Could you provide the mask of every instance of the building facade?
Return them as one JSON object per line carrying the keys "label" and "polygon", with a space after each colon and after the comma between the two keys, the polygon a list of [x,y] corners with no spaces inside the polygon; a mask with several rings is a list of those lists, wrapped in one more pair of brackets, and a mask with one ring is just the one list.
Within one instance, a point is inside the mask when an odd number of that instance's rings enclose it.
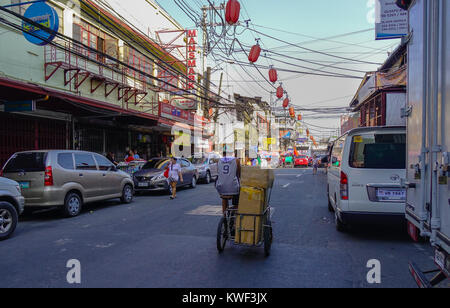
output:
{"label": "building facade", "polygon": [[[15,152],[38,149],[80,149],[104,154],[110,152],[115,153],[118,160],[125,157],[127,149],[135,149],[142,157],[165,156],[171,152],[174,139],[174,126],[179,125],[192,132],[195,118],[195,111],[181,109],[171,104],[174,97],[179,95],[186,86],[186,64],[159,45],[155,37],[158,29],[148,29],[148,34],[128,22],[116,1],[111,1],[109,8],[90,1],[69,1],[63,0],[47,1],[57,15],[59,22],[58,33],[52,41],[42,45],[34,44],[26,39],[22,25],[31,5],[9,6],[29,1],[11,0],[0,0],[0,6],[4,7],[0,13],[5,22],[0,22],[3,43],[0,48],[0,166]],[[158,19],[158,23],[166,22],[165,28],[171,27],[180,33],[185,32],[179,24],[152,1],[141,1],[148,19]]]}

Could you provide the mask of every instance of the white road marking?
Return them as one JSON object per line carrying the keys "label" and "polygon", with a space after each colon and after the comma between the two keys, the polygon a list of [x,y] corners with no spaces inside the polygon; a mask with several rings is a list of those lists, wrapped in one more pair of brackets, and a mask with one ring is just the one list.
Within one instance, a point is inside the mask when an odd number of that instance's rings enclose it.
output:
{"label": "white road marking", "polygon": [[290,183],[287,184],[282,187],[285,188],[286,188],[290,186],[292,184]]}
{"label": "white road marking", "polygon": [[[194,210],[185,213],[186,215],[203,216],[214,216],[219,217],[223,216],[222,210],[222,206],[204,205],[206,206],[201,206]],[[273,217],[275,212],[275,208],[271,207],[270,209],[271,213],[271,217]]]}

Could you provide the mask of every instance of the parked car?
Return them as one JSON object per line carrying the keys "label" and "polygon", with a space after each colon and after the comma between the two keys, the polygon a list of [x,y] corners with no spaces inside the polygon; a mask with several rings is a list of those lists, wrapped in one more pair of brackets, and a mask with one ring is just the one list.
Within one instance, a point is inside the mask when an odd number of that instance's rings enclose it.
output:
{"label": "parked car", "polygon": [[[168,166],[171,158],[154,158],[149,160],[147,164],[143,166],[141,170],[135,173],[133,177],[135,188],[137,192],[146,191],[166,191],[171,193],[171,188],[168,183],[167,178],[163,175]],[[179,181],[177,187],[191,186],[192,188],[196,188],[197,182],[199,178],[198,172],[195,166],[186,159],[183,158],[177,159],[177,163],[182,167],[183,182]]]}
{"label": "parked car", "polygon": [[129,203],[133,201],[134,187],[132,179],[128,174],[119,170],[105,157],[95,153],[79,151],[54,150],[34,151],[16,153],[8,160],[3,169],[3,176],[16,181],[20,184],[25,201],[25,209],[36,209],[60,207],[66,217],[73,217],[80,214],[83,204],[116,198],[120,198],[123,203]]}
{"label": "parked car", "polygon": [[220,159],[220,155],[213,153],[205,153],[200,155],[196,156],[192,159],[192,163],[197,169],[199,178],[197,179],[203,181],[207,184],[211,183],[211,181],[217,179],[218,175],[218,163]]}
{"label": "parked car", "polygon": [[308,157],[305,155],[301,155],[297,157],[296,157],[294,161],[294,166],[297,167],[308,167]]}
{"label": "parked car", "polygon": [[0,241],[6,240],[12,235],[15,230],[17,226],[18,221],[18,217],[24,210],[24,206],[25,202],[24,198],[21,193],[21,189],[19,183],[5,178],[0,176]]}
{"label": "parked car", "polygon": [[330,211],[334,211],[337,230],[344,231],[347,226],[356,223],[368,223],[373,222],[382,223],[392,221],[405,222],[405,209],[406,191],[401,182],[406,176],[406,131],[404,127],[371,127],[354,129],[335,141],[332,151],[331,163],[328,172],[328,198]]}

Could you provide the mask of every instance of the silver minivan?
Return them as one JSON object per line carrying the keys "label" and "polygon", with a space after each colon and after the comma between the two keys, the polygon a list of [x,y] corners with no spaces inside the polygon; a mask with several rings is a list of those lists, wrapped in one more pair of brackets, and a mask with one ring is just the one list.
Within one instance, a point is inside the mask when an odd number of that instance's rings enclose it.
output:
{"label": "silver minivan", "polygon": [[16,181],[20,184],[25,201],[25,210],[60,207],[66,217],[73,217],[79,215],[83,204],[117,198],[121,198],[121,202],[128,203],[132,202],[134,193],[134,184],[129,174],[119,170],[104,156],[94,153],[81,151],[63,150],[49,150],[45,151],[32,151],[16,153],[6,163],[2,171],[3,176]]}

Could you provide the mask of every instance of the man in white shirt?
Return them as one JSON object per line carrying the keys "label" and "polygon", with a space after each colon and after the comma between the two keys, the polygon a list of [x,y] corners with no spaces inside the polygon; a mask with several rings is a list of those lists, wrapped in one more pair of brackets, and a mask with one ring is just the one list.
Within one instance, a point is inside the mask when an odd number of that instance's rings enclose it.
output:
{"label": "man in white shirt", "polygon": [[168,169],[169,167],[169,176],[168,178],[169,184],[172,190],[172,194],[170,198],[172,200],[176,198],[176,189],[178,181],[184,182],[181,171],[182,171],[180,164],[178,164],[176,158],[172,157],[169,164]]}

